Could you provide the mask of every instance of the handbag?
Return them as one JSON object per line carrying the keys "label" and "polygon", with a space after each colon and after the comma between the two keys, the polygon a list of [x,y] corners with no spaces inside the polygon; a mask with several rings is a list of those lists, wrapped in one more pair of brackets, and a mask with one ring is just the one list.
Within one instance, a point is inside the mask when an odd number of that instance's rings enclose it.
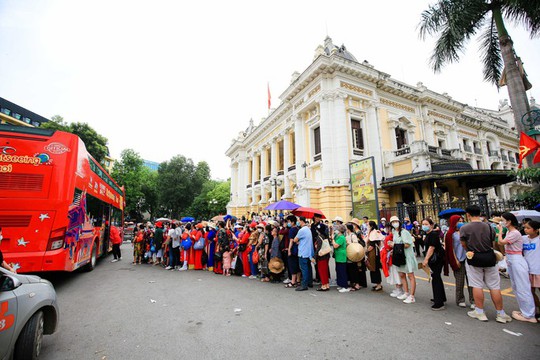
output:
{"label": "handbag", "polygon": [[329,243],[328,239],[323,239],[322,242],[321,248],[318,252],[318,256],[322,257],[330,253],[332,249]]}
{"label": "handbag", "polygon": [[403,243],[398,243],[400,244],[394,244],[392,255],[392,261],[393,265],[400,266],[405,265],[406,263],[405,251],[405,247]]}
{"label": "handbag", "polygon": [[484,267],[492,267],[496,265],[497,261],[495,253],[492,248],[490,250],[483,252],[474,252],[472,257],[470,259],[467,253],[467,262],[470,266],[486,268]]}
{"label": "handbag", "polygon": [[243,252],[246,251],[247,247],[247,244],[239,244],[239,248],[238,246],[239,252]]}
{"label": "handbag", "polygon": [[183,240],[181,244],[184,250],[187,250],[191,248],[192,244],[192,242],[190,238],[185,238],[187,239]]}
{"label": "handbag", "polygon": [[259,255],[258,251],[254,251],[254,253],[252,255],[252,262],[255,264],[257,264],[259,260]]}
{"label": "handbag", "polygon": [[201,237],[193,246],[194,250],[201,250],[203,249],[205,245],[205,241],[203,237]]}

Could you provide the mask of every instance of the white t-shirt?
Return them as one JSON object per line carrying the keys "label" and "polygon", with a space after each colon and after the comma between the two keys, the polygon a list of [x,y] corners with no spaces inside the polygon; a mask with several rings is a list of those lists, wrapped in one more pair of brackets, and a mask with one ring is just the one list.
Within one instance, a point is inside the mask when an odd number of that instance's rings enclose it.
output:
{"label": "white t-shirt", "polygon": [[172,247],[175,248],[179,246],[178,236],[177,234],[177,230],[175,229],[169,229],[168,234],[169,238],[171,238],[172,242]]}
{"label": "white t-shirt", "polygon": [[540,275],[540,237],[536,237],[531,239],[526,235],[522,237],[523,241],[523,253],[526,261],[527,261],[529,268],[529,274]]}

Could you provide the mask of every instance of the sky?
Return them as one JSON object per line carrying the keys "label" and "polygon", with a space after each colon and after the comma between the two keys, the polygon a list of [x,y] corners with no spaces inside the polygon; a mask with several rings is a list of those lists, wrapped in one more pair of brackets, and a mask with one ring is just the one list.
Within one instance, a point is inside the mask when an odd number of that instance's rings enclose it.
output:
{"label": "sky", "polygon": [[[440,93],[446,92],[456,100],[469,105],[497,110],[499,100],[508,98],[507,89],[495,87],[483,81],[477,38],[471,39],[459,62],[445,67],[441,73],[434,74],[428,63],[435,39],[420,40],[417,27],[421,13],[432,1],[417,0],[353,1],[239,1],[109,0],[77,1],[0,0],[0,96],[48,118],[60,114],[67,122],[86,122],[107,138],[111,156],[118,158],[122,150],[132,148],[145,159],[161,162],[180,154],[199,162],[208,161],[213,179],[227,179],[230,175],[230,162],[225,153],[234,137],[248,126],[252,117],[257,125],[267,114],[267,83],[272,95],[272,107],[279,107],[279,96],[288,87],[293,71],[303,72],[313,60],[315,50],[328,34],[336,45],[344,44],[360,62],[367,60],[378,70],[388,73],[395,79],[413,85],[420,81],[429,88]],[[540,100],[540,65],[540,39],[531,39],[523,27],[507,24],[516,52],[523,60],[532,88],[527,94]]]}

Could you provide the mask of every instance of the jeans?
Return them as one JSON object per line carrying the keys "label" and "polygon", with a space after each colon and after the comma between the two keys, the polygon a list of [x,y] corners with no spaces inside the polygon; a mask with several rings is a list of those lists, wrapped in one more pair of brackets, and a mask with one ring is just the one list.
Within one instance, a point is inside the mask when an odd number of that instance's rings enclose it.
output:
{"label": "jeans", "polygon": [[173,268],[179,265],[180,251],[180,247],[176,247],[176,248],[171,247],[169,253],[169,266],[173,267]]}
{"label": "jeans", "polygon": [[310,261],[310,259],[308,258],[299,257],[300,268],[302,275],[301,284],[302,288],[306,288],[309,286],[313,286],[313,280],[312,269]]}
{"label": "jeans", "polygon": [[253,255],[255,251],[256,246],[254,245],[252,245],[252,249],[250,253],[249,254],[249,263],[251,271],[251,275],[256,276],[254,275],[258,275],[258,268],[257,264],[253,263]]}

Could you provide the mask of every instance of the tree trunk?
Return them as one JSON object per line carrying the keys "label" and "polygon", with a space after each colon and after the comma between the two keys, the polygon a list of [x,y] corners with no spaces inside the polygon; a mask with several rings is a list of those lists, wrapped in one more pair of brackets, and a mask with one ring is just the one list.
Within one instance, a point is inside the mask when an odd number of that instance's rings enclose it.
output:
{"label": "tree trunk", "polygon": [[[530,109],[525,88],[521,74],[517,65],[513,47],[513,42],[507,32],[504,25],[500,9],[494,9],[493,13],[496,24],[499,37],[499,42],[506,74],[506,82],[511,105],[514,115],[515,127],[518,132],[518,138],[522,132],[526,132],[521,121],[523,116],[530,111]],[[532,161],[529,159],[524,159],[527,166],[532,166]]]}

